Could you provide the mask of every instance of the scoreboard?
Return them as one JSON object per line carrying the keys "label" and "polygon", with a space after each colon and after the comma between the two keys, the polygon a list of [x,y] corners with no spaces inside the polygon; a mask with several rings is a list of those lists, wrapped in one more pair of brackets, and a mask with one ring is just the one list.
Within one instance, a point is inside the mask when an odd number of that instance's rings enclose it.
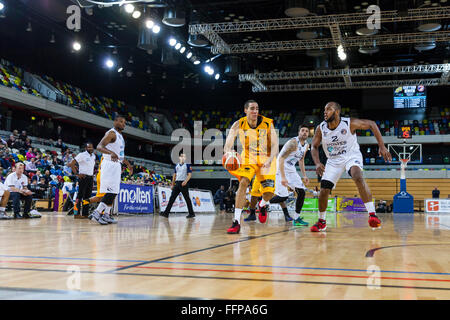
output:
{"label": "scoreboard", "polygon": [[422,85],[418,86],[405,86],[399,87],[394,90],[394,109],[413,108],[426,108],[426,88]]}

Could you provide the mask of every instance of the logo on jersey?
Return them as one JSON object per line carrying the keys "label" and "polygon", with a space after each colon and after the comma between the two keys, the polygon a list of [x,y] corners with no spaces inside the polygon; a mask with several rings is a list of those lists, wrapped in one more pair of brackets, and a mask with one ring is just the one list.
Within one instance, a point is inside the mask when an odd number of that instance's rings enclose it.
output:
{"label": "logo on jersey", "polygon": [[331,147],[328,147],[328,152],[332,152],[333,151],[333,147],[329,146]]}
{"label": "logo on jersey", "polygon": [[342,135],[346,135],[347,134],[347,130],[346,129],[342,129],[341,132]]}
{"label": "logo on jersey", "polygon": [[325,132],[327,131],[323,132],[323,136],[326,137],[327,136],[327,132]]}

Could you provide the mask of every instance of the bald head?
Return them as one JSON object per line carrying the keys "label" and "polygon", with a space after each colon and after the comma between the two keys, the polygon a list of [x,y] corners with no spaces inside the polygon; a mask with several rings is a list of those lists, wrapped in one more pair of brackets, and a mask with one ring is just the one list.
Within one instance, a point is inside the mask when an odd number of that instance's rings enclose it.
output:
{"label": "bald head", "polygon": [[331,107],[340,112],[341,110],[341,105],[339,103],[335,102],[329,102],[325,107],[325,108],[329,106],[330,107]]}
{"label": "bald head", "polygon": [[340,121],[340,117],[341,107],[339,103],[335,102],[330,102],[326,104],[324,111],[324,120],[329,123],[336,121]]}

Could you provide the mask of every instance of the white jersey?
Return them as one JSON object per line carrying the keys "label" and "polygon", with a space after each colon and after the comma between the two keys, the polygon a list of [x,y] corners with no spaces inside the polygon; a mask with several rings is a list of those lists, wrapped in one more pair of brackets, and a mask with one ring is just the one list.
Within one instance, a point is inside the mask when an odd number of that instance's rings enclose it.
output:
{"label": "white jersey", "polygon": [[[104,147],[118,155],[120,163],[121,162],[125,159],[124,158],[125,142],[123,137],[122,134],[113,128],[106,133],[107,134],[112,131],[116,134],[116,139],[113,143],[109,143],[109,144]],[[108,154],[103,154],[103,158],[107,160],[111,160],[111,156]]]}
{"label": "white jersey", "polygon": [[[297,145],[297,149],[289,154],[284,161],[284,163],[285,173],[290,172],[296,172],[296,165],[305,155],[308,149],[308,144],[305,140],[303,147],[299,138],[295,136],[294,140],[295,139]],[[277,171],[280,168],[279,163],[281,156],[285,151],[287,149],[288,143],[286,143],[283,147],[279,154],[277,158]]]}
{"label": "white jersey", "polygon": [[338,126],[334,130],[330,130],[327,126],[327,122],[323,121],[319,126],[321,130],[322,134],[322,146],[325,153],[329,161],[331,160],[334,163],[339,163],[344,162],[349,159],[349,157],[360,154],[359,143],[358,145],[356,133],[352,134],[350,127],[350,118],[342,117]]}

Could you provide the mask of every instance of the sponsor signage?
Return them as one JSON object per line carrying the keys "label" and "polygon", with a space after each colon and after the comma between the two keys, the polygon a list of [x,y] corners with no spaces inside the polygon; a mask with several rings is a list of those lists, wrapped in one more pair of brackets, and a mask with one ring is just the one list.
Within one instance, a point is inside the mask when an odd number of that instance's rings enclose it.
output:
{"label": "sponsor signage", "polygon": [[125,213],[154,213],[153,194],[153,187],[149,186],[145,186],[126,184],[121,183],[118,198],[118,211]]}

